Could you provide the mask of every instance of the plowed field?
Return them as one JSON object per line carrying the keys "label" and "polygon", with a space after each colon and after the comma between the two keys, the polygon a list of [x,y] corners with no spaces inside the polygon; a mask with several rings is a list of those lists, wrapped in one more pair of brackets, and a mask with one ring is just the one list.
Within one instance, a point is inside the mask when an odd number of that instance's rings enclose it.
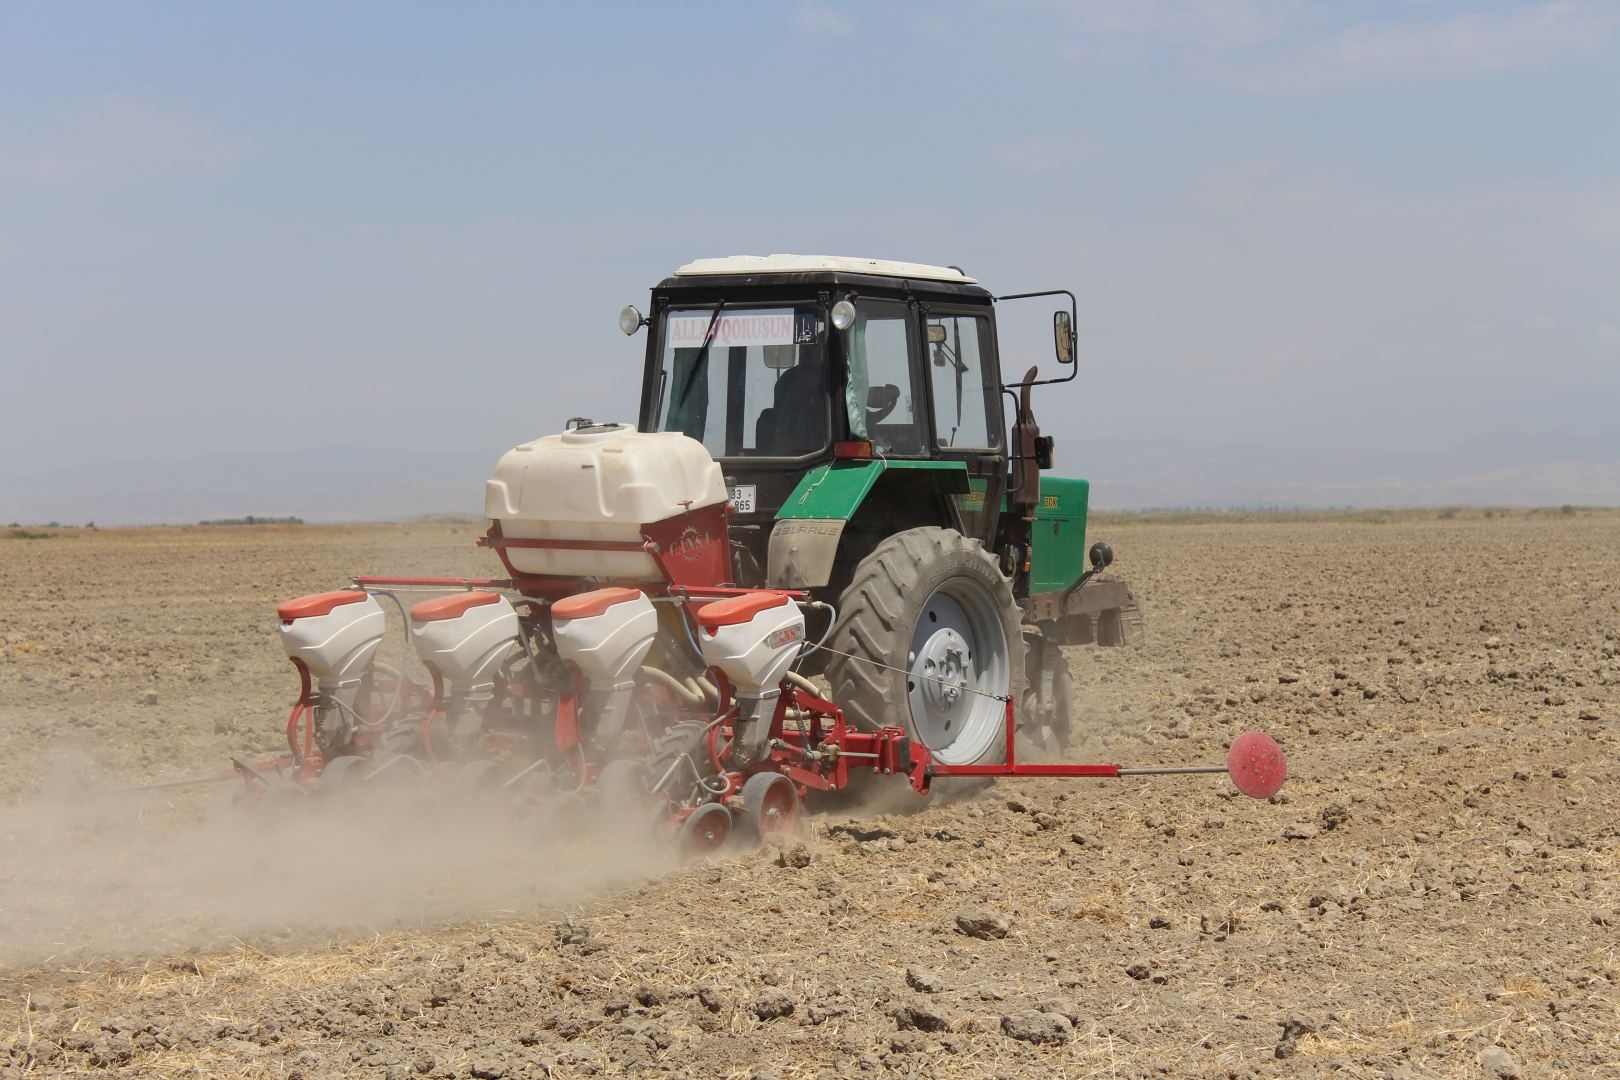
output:
{"label": "plowed field", "polygon": [[111,787],[196,775],[275,750],[297,680],[272,637],[274,601],[339,585],[356,572],[486,575],[495,569],[466,526],[139,529],[0,542],[0,1075],[521,1077],[528,1076],[823,1076],[1620,1077],[1620,515],[1507,512],[1322,519],[1118,521],[1096,524],[1143,603],[1148,639],[1132,649],[1069,651],[1083,714],[1079,757],[1138,765],[1218,762],[1235,734],[1263,727],[1286,746],[1292,779],[1270,803],[1244,799],[1223,777],[1003,783],[973,801],[899,814],[813,816],[798,841],[681,866],[627,844],[552,842],[454,814],[390,825],[337,813],[266,825],[221,810],[211,788],[120,796]]}

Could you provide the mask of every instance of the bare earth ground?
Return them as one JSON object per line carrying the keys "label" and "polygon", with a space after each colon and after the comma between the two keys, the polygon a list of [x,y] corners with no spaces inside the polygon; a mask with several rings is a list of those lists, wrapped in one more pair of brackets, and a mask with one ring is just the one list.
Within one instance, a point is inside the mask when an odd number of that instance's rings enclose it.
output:
{"label": "bare earth ground", "polygon": [[471,823],[481,841],[316,822],[291,835],[218,814],[197,823],[193,795],[91,798],[94,787],[209,772],[234,753],[273,751],[296,682],[272,638],[274,600],[341,584],[352,572],[489,573],[468,527],[144,529],[0,542],[0,1075],[532,1077],[537,1076],[1620,1076],[1620,849],[1615,722],[1620,715],[1620,514],[1533,514],[1113,523],[1098,526],[1144,603],[1149,638],[1140,648],[1069,653],[1085,711],[1085,756],[1134,764],[1214,763],[1237,732],[1264,727],[1288,748],[1293,777],[1271,804],[1242,799],[1224,779],[1007,782],[974,802],[861,820],[820,814],[798,844],[674,868],[597,843],[545,847]]}

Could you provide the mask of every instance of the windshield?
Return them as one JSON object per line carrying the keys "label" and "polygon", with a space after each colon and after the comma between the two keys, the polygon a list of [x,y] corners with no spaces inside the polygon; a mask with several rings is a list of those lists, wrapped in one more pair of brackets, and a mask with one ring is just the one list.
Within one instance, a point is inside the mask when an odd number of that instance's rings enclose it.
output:
{"label": "windshield", "polygon": [[665,316],[659,350],[659,391],[654,410],[658,431],[678,431],[702,442],[714,457],[799,456],[825,448],[829,438],[825,316],[818,306],[745,307],[709,305],[671,309]]}

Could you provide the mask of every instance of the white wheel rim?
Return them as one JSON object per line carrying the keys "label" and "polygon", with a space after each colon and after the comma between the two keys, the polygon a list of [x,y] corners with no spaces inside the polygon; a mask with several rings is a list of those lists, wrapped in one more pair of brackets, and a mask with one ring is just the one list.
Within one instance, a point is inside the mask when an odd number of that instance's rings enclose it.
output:
{"label": "white wheel rim", "polygon": [[1005,726],[1005,703],[992,695],[1006,695],[1010,686],[1009,652],[1000,610],[988,592],[970,579],[956,579],[940,585],[923,604],[907,654],[907,694],[913,732],[942,764],[966,764],[978,761]]}

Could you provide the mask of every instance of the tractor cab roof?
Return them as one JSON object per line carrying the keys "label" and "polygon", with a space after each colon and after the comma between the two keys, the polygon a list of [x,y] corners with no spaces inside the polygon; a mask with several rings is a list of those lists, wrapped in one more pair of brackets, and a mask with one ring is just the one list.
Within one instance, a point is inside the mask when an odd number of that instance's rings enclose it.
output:
{"label": "tractor cab roof", "polygon": [[958,268],[899,261],[840,256],[775,254],[762,256],[742,255],[696,260],[679,267],[672,276],[661,281],[654,291],[703,290],[790,285],[856,286],[878,291],[935,293],[987,301],[991,295],[971,277]]}
{"label": "tractor cab roof", "polygon": [[795,273],[846,273],[944,281],[972,284],[977,282],[955,266],[943,267],[917,263],[840,256],[774,254],[763,256],[743,255],[697,260],[686,264],[675,270],[675,276]]}

